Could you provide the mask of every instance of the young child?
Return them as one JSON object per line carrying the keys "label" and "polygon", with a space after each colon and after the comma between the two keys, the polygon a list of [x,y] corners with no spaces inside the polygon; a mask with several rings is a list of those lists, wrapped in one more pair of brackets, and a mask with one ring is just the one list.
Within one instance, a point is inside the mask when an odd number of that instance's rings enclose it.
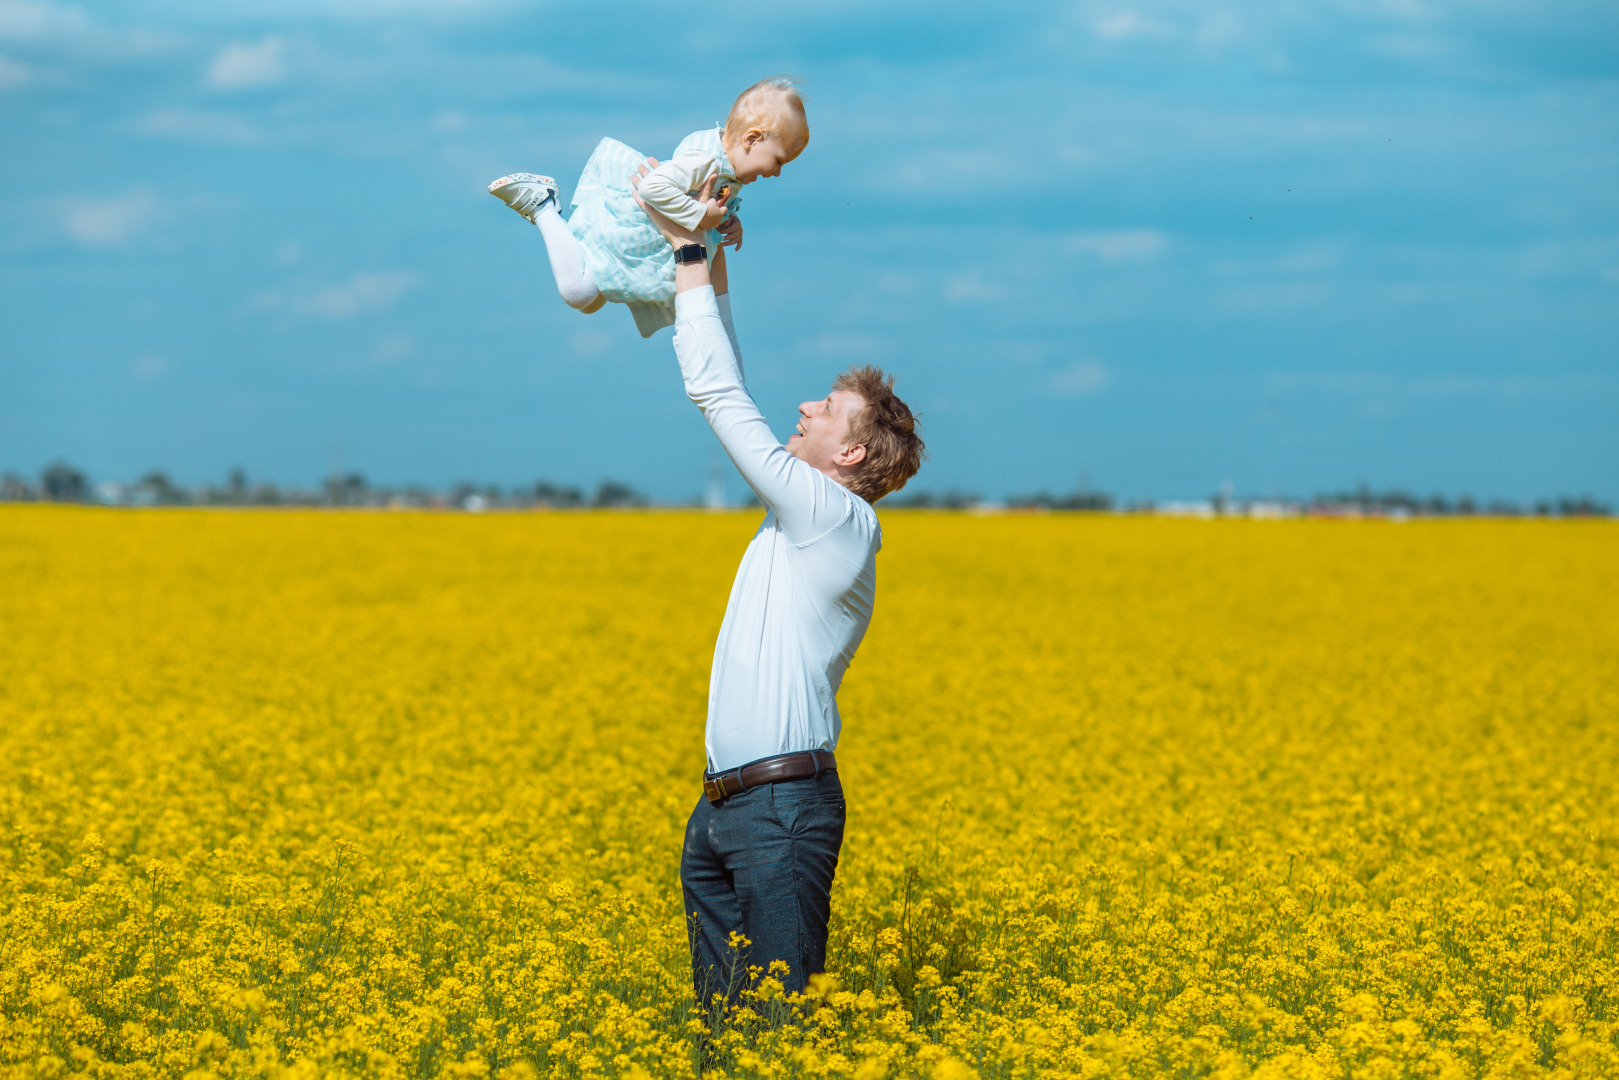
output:
{"label": "young child", "polygon": [[[634,198],[636,178],[647,157],[616,140],[605,137],[588,160],[574,194],[570,219],[563,221],[558,208],[558,187],[550,177],[526,173],[507,175],[489,184],[489,191],[539,227],[559,290],[566,303],[588,314],[599,310],[608,299],[628,305],[643,338],[674,322],[674,252]],[[640,178],[639,191],[648,204],[687,228],[708,228],[707,256],[711,261],[720,244],[741,245],[743,227],[734,214],[740,204],[738,189],[762,177],[774,177],[803,151],[809,137],[803,102],[792,80],[772,77],[754,85],[739,95],[723,126],[692,133],[679,144],[673,157]],[[696,196],[712,180],[712,197],[705,202]]]}

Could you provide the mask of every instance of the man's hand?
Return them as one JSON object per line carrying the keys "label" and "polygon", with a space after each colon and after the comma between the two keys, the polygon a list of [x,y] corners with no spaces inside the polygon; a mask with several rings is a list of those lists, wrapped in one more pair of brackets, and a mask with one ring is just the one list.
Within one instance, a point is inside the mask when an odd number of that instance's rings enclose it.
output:
{"label": "man's hand", "polygon": [[722,236],[721,246],[733,246],[739,250],[742,243],[743,233],[743,226],[738,217],[733,215],[720,224],[719,229]]}
{"label": "man's hand", "polygon": [[[638,189],[639,179],[650,171],[648,164],[638,167],[638,176],[632,180],[637,189],[634,193],[635,200],[647,214],[649,218],[672,246],[677,248],[689,244],[704,244],[707,227],[700,222],[694,229],[688,229],[669,218],[645,202]],[[710,178],[698,193],[699,199],[713,206],[720,205],[710,197],[714,184],[714,178]],[[649,158],[650,167],[656,167],[657,159]]]}
{"label": "man's hand", "polygon": [[[643,176],[650,170],[645,165],[638,169],[639,175],[632,181],[636,184],[635,199],[670,244],[677,248],[690,244],[704,244],[706,231],[700,223],[695,229],[688,229],[673,221],[646,203],[638,191],[639,176]],[[701,261],[675,265],[676,294],[714,284],[707,261]],[[713,202],[710,198],[714,182],[712,177],[698,194],[704,202]],[[648,158],[652,168],[656,166],[656,160]]]}

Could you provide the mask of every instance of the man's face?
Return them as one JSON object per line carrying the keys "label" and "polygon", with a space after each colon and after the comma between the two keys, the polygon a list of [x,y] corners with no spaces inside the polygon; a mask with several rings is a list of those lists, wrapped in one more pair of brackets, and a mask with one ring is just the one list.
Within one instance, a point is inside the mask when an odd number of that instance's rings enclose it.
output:
{"label": "man's face", "polygon": [[840,465],[852,464],[847,460],[852,449],[846,446],[850,420],[864,405],[862,398],[852,391],[834,390],[822,400],[802,402],[798,410],[800,417],[796,433],[789,437],[786,447],[793,455],[822,471],[834,470]]}

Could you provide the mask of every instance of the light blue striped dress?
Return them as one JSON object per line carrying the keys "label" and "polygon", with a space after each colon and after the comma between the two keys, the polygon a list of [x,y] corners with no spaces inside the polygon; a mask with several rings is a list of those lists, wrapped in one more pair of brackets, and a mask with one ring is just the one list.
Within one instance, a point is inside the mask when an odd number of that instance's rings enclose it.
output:
{"label": "light blue striped dress", "polygon": [[[616,140],[607,137],[600,142],[588,160],[574,192],[568,226],[582,245],[586,265],[604,298],[628,305],[643,338],[675,323],[674,302],[675,287],[673,250],[634,198],[632,181],[647,156]],[[691,133],[676,149],[676,154],[694,148],[713,155],[722,178],[736,189],[735,176],[720,139],[720,127]],[[720,241],[718,230],[709,230],[707,241],[710,261]],[[726,206],[734,215],[741,199],[734,192]]]}

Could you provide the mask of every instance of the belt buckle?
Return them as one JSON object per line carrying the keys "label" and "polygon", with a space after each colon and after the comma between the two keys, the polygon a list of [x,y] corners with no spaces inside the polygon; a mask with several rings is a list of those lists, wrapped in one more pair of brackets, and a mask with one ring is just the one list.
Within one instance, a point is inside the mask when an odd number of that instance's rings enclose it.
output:
{"label": "belt buckle", "polygon": [[710,779],[705,779],[704,786],[706,796],[713,805],[720,805],[728,795],[725,783],[725,773],[718,776]]}

